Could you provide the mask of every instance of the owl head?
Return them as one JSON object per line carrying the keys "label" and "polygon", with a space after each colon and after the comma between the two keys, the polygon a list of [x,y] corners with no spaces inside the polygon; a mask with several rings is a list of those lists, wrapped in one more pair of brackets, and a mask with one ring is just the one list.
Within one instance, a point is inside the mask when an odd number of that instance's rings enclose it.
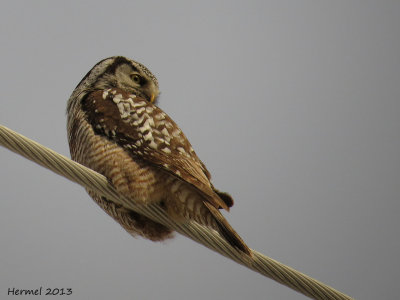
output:
{"label": "owl head", "polygon": [[143,65],[133,60],[120,56],[115,56],[104,59],[96,64],[84,77],[77,86],[71,96],[68,105],[68,109],[77,104],[84,96],[93,91],[98,90],[102,90],[112,88],[120,88],[131,94],[134,94],[152,103],[156,101],[159,94],[158,82],[155,76]]}

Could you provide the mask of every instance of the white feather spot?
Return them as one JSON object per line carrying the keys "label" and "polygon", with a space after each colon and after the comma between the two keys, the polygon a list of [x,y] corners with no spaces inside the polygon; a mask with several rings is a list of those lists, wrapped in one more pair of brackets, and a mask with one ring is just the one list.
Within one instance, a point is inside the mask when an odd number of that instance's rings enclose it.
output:
{"label": "white feather spot", "polygon": [[149,147],[156,150],[158,147],[158,145],[153,141],[155,140],[151,140],[150,145],[149,143]]}
{"label": "white feather spot", "polygon": [[155,127],[155,124],[153,118],[149,117],[147,120],[150,126],[151,127]]}
{"label": "white feather spot", "polygon": [[160,113],[155,116],[155,117],[157,120],[161,120],[165,119],[165,117],[163,113]]}
{"label": "white feather spot", "polygon": [[150,131],[145,135],[143,137],[145,141],[150,141],[148,140],[154,141],[151,131]]}
{"label": "white feather spot", "polygon": [[[153,129],[153,134],[158,135],[160,135],[160,131],[155,128],[151,128]],[[154,122],[153,120],[153,124],[154,126]],[[150,125],[152,125],[151,123]]]}
{"label": "white feather spot", "polygon": [[186,154],[186,152],[184,148],[182,147],[177,147],[177,150],[182,154]]}
{"label": "white feather spot", "polygon": [[133,125],[137,126],[142,123],[145,117],[143,114],[137,121],[133,122]]}
{"label": "white feather spot", "polygon": [[118,102],[117,105],[119,111],[122,119],[129,117],[130,113],[130,110],[126,108],[123,102]]}
{"label": "white feather spot", "polygon": [[149,106],[146,107],[146,112],[150,114],[151,113],[153,112],[153,108]]}
{"label": "white feather spot", "polygon": [[172,153],[171,152],[171,151],[168,147],[164,147],[166,148],[161,149],[162,151],[168,154]]}
{"label": "white feather spot", "polygon": [[169,138],[169,133],[167,129],[164,127],[161,131],[161,132],[164,136],[168,136]]}
{"label": "white feather spot", "polygon": [[139,101],[141,102],[134,103],[134,107],[139,107],[147,105],[146,104],[146,102],[144,101]]}
{"label": "white feather spot", "polygon": [[129,98],[125,100],[133,107],[134,106],[134,102],[133,102],[132,98]]}
{"label": "white feather spot", "polygon": [[117,104],[119,104],[123,98],[122,95],[123,94],[118,94],[113,97],[113,102]]}
{"label": "white feather spot", "polygon": [[169,142],[168,142],[164,139],[160,137],[156,136],[155,139],[156,140],[161,144],[163,143],[167,145],[168,147],[170,145]]}
{"label": "white feather spot", "polygon": [[131,111],[130,110],[131,107],[129,103],[125,102],[123,102],[124,109],[127,111]]}
{"label": "white feather spot", "polygon": [[109,90],[105,90],[104,92],[103,90],[102,98],[105,100],[107,98]]}
{"label": "white feather spot", "polygon": [[150,123],[148,118],[140,128],[139,127],[140,132],[144,133],[144,132],[148,130],[149,131],[151,131],[151,128],[149,124]]}
{"label": "white feather spot", "polygon": [[129,117],[129,113],[125,111],[121,114],[121,118],[124,119]]}
{"label": "white feather spot", "polygon": [[142,108],[139,108],[135,111],[139,114],[142,114],[145,110],[147,108],[144,107],[140,107]]}
{"label": "white feather spot", "polygon": [[164,139],[166,144],[169,145],[170,143],[169,142],[171,141],[171,137],[168,135],[163,135],[163,139]]}

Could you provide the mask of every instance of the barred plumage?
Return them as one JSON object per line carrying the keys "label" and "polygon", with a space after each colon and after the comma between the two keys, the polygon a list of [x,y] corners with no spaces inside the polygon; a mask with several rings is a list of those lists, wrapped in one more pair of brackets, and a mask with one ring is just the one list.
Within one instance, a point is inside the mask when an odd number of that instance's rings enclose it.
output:
{"label": "barred plumage", "polygon": [[[215,189],[210,181],[211,175],[197,156],[185,135],[170,117],[153,103],[159,93],[157,80],[146,67],[136,62],[123,57],[111,57],[100,62],[88,73],[76,88],[68,102],[67,108],[69,141],[72,158],[106,176],[119,192],[136,203],[141,204],[157,203],[164,208],[170,217],[179,222],[184,222],[190,219],[219,231],[231,244],[246,253],[250,253],[249,249],[217,209],[223,208],[227,210],[234,204],[230,196]],[[143,236],[152,240],[163,240],[172,236],[171,230],[147,218],[118,205],[88,190],[93,199],[131,234]]]}

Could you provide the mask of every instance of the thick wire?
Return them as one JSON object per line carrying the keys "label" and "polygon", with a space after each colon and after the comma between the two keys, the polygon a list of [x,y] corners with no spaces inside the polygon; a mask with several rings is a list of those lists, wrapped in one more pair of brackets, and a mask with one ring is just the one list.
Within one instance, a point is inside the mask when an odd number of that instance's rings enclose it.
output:
{"label": "thick wire", "polygon": [[127,198],[121,196],[117,192],[104,176],[84,166],[77,163],[62,155],[27,138],[20,134],[0,125],[0,144],[12,151],[84,187],[103,195],[108,199],[124,206],[148,217],[213,250],[257,272],[309,297],[315,299],[332,299],[339,300],[352,298],[308,276],[289,267],[252,249],[252,257],[245,255],[231,246],[215,231],[200,225],[194,222],[190,222],[182,224],[175,223],[166,215],[163,209],[156,205],[143,206],[135,204]]}

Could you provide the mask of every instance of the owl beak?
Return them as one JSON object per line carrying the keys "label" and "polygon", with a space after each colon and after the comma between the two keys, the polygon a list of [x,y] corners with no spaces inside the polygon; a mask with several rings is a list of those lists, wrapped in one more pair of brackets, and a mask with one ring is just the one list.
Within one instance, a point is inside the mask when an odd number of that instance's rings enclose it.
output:
{"label": "owl beak", "polygon": [[153,103],[154,103],[156,97],[154,93],[153,92],[150,96],[150,102]]}

